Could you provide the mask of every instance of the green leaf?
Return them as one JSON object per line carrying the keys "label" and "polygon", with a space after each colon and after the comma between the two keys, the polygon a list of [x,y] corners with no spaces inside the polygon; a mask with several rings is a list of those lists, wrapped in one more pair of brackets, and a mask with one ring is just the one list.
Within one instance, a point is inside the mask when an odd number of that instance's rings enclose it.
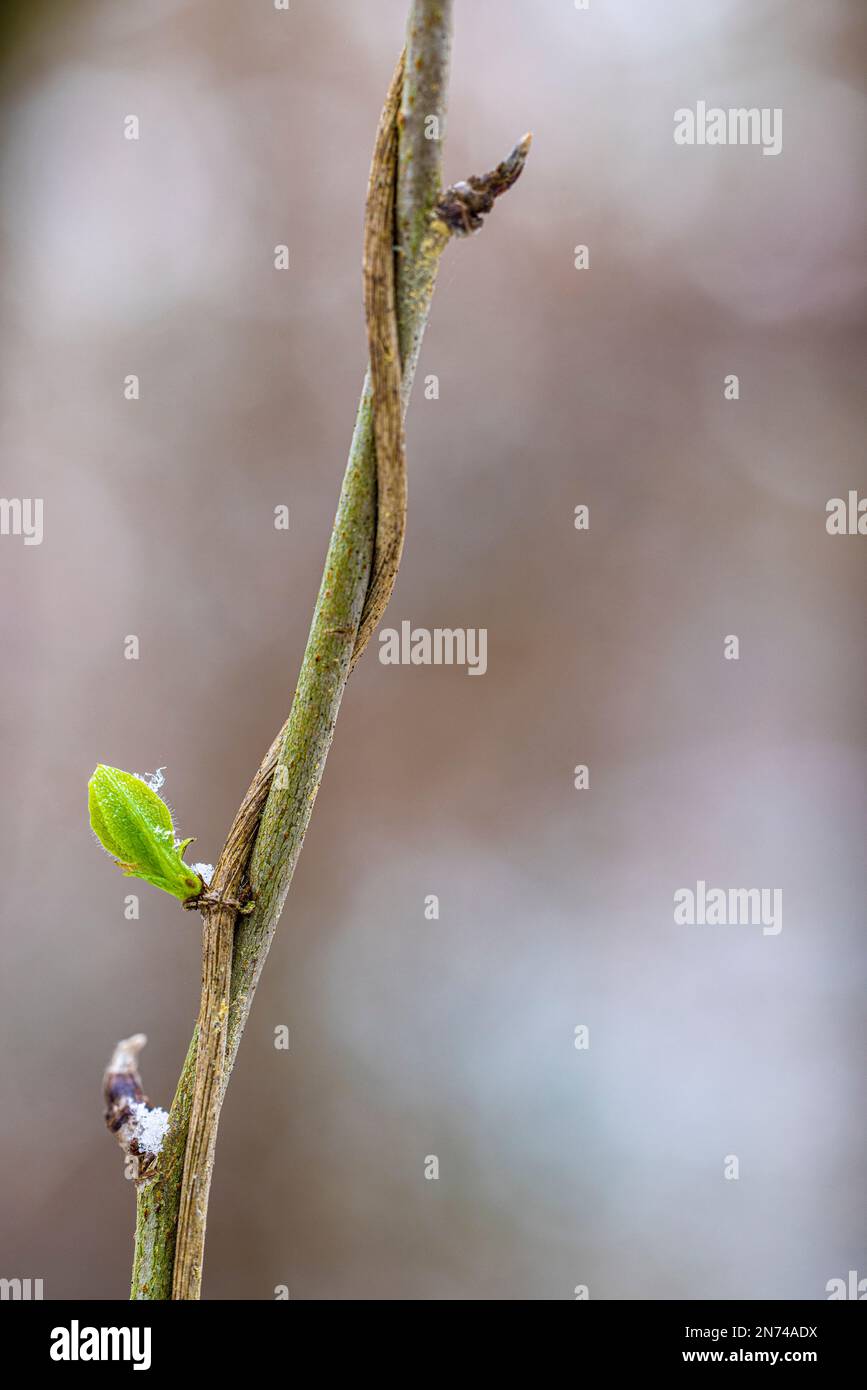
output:
{"label": "green leaf", "polygon": [[177,841],[170,808],[142,778],[116,768],[98,764],[88,784],[88,798],[91,827],[103,847],[116,861],[126,875],[142,878],[183,901],[202,893],[204,884],[198,873],[183,861],[183,853],[192,840]]}

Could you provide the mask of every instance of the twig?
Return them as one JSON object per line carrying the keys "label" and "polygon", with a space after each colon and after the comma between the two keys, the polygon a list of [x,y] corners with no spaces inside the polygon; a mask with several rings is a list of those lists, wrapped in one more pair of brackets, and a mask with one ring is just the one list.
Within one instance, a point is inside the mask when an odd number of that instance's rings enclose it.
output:
{"label": "twig", "polygon": [[[202,910],[203,922],[202,987],[194,1077],[178,1213],[172,1289],[173,1299],[199,1298],[209,1195],[220,1114],[226,1081],[226,1047],[235,924],[238,916],[237,900],[247,869],[251,843],[258,827],[267,788],[261,768],[244,798],[214,872]],[[272,746],[264,762],[269,765],[274,750]]]}
{"label": "twig", "polygon": [[532,135],[528,131],[507,158],[493,170],[481,176],[474,176],[450,187],[439,197],[434,212],[435,218],[445,223],[455,235],[466,235],[479,229],[483,223],[483,217],[492,210],[495,200],[514,185],[523,170],[532,140]]}
{"label": "twig", "polygon": [[118,1042],[104,1076],[103,1085],[106,1124],[134,1165],[133,1175],[140,1179],[152,1171],[158,1159],[168,1120],[166,1112],[151,1105],[144,1093],[138,1068],[138,1056],[148,1040],[144,1034],[138,1034]]}
{"label": "twig", "polygon": [[[290,715],[260,766],[233,825],[209,888],[220,901],[204,904],[203,997],[199,1023],[182,1072],[156,1170],[139,1181],[132,1298],[199,1297],[208,1197],[220,1108],[261,971],[277,925],[313,807],[348,674],[370,635],[392,587],[402,544],[405,485],[402,426],[441,253],[456,228],[437,209],[441,191],[440,142],[425,139],[424,117],[433,116],[444,126],[452,0],[414,0],[408,31],[405,80],[398,66],[380,124],[372,166],[365,239],[365,288],[371,367],[364,386],[323,577]],[[252,892],[254,910],[236,921],[236,908],[222,904]],[[391,266],[392,220],[396,198],[398,255]],[[397,121],[397,93],[402,90],[402,115]]]}

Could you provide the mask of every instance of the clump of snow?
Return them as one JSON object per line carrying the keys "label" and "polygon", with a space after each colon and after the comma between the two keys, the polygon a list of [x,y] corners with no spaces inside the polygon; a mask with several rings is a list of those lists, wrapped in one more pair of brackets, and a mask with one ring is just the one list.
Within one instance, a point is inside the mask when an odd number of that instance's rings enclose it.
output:
{"label": "clump of snow", "polygon": [[142,1102],[136,1102],[131,1105],[132,1121],[140,1151],[155,1155],[159,1153],[167,1130],[169,1117],[166,1111],[158,1107],[151,1109]]}
{"label": "clump of snow", "polygon": [[195,863],[191,866],[193,871],[199,874],[206,886],[209,885],[214,872],[214,866],[207,863]]}
{"label": "clump of snow", "polygon": [[165,782],[164,771],[165,773],[165,766],[156,769],[153,773],[143,774],[141,778],[152,791],[158,793]]}

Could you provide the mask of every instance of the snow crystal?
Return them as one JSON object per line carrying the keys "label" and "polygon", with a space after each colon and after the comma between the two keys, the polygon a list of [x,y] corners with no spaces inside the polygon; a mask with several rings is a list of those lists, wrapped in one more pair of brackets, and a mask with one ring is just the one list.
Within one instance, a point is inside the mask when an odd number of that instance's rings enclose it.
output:
{"label": "snow crystal", "polygon": [[147,1153],[155,1155],[159,1153],[166,1133],[169,1117],[167,1112],[159,1107],[151,1109],[142,1102],[136,1102],[131,1106],[133,1123],[137,1131],[136,1135],[140,1149]]}
{"label": "snow crystal", "polygon": [[164,771],[165,773],[165,766],[156,769],[153,773],[148,774],[144,774],[140,777],[153,792],[158,793],[165,782]]}

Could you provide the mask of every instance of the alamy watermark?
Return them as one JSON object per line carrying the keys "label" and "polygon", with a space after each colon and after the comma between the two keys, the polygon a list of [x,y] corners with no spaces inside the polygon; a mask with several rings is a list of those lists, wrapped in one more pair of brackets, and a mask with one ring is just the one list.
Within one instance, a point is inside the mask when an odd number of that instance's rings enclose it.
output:
{"label": "alamy watermark", "polygon": [[764,935],[778,935],[782,929],[782,889],[707,888],[706,881],[698,880],[695,889],[679,888],[674,892],[674,922],[679,925],[762,925]]}
{"label": "alamy watermark", "polygon": [[408,620],[403,620],[399,631],[388,627],[379,633],[379,660],[382,664],[423,665],[451,665],[466,666],[468,675],[483,675],[487,669],[487,629],[436,629],[414,628]]}
{"label": "alamy watermark", "polygon": [[43,1291],[43,1278],[0,1278],[0,1301],[25,1301],[42,1300],[44,1296]]}
{"label": "alamy watermark", "polygon": [[43,538],[43,498],[0,498],[0,535],[5,536],[10,535],[23,536],[25,545],[41,545]]}
{"label": "alamy watermark", "polygon": [[847,1300],[862,1301],[867,1300],[867,1278],[860,1278],[857,1270],[849,1270],[847,1280],[839,1277],[827,1280],[825,1288],[829,1301]]}
{"label": "alamy watermark", "polygon": [[826,504],[826,531],[831,535],[867,535],[867,498],[861,498],[856,490],[850,488],[846,498],[830,498]]}
{"label": "alamy watermark", "polygon": [[81,1326],[77,1319],[73,1319],[69,1327],[57,1326],[51,1332],[50,1358],[54,1361],[120,1361],[131,1362],[134,1371],[150,1369],[151,1363],[151,1330],[150,1326],[117,1327]]}
{"label": "alamy watermark", "polygon": [[704,100],[698,100],[694,109],[681,107],[674,112],[674,142],[679,145],[760,145],[764,156],[776,156],[782,151],[782,108],[730,108],[708,107]]}

